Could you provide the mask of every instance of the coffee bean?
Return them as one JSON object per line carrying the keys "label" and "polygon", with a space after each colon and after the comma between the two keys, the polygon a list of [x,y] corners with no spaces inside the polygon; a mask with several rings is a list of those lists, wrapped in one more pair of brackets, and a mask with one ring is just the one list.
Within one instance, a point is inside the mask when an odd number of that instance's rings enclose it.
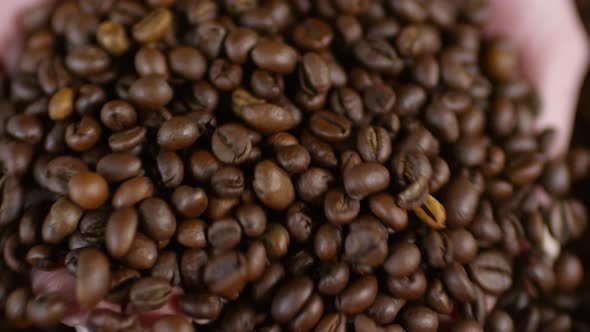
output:
{"label": "coffee bean", "polygon": [[131,178],[123,182],[113,194],[112,202],[113,208],[119,208],[130,207],[151,196],[154,194],[154,187],[150,179],[144,176]]}
{"label": "coffee bean", "polygon": [[69,70],[70,70],[75,74],[82,77],[87,77],[99,74],[105,71],[111,64],[111,60],[108,54],[98,47],[87,45],[89,46],[83,46],[69,53],[65,59],[65,63]]}
{"label": "coffee bean", "polygon": [[418,271],[408,275],[410,276],[395,278],[397,277],[388,276],[387,281],[387,288],[392,295],[396,297],[411,301],[415,300],[421,297],[426,292],[427,284],[426,277],[422,271]]}
{"label": "coffee bean", "polygon": [[156,321],[153,326],[154,332],[167,332],[171,331],[186,332],[193,332],[195,331],[190,320],[182,316],[178,315],[169,315],[161,318]]}
{"label": "coffee bean", "polygon": [[246,123],[251,127],[264,133],[274,133],[291,129],[297,122],[292,113],[284,107],[274,104],[269,103],[261,99],[256,98],[244,89],[238,88],[232,94],[232,111]]}
{"label": "coffee bean", "polygon": [[429,307],[435,311],[440,314],[449,314],[453,309],[454,305],[453,301],[445,289],[442,282],[439,279],[435,279],[429,282],[429,287],[426,294],[426,301]]}
{"label": "coffee bean", "polygon": [[39,244],[29,249],[26,255],[26,260],[28,264],[37,269],[42,270],[49,270],[53,269],[58,266],[57,261],[56,254],[54,248],[43,244]]}
{"label": "coffee bean", "polygon": [[276,40],[262,40],[264,41],[259,41],[253,49],[251,55],[252,59],[257,66],[263,69],[282,74],[287,74],[294,71],[298,55],[295,50],[283,42]]}
{"label": "coffee bean", "polygon": [[52,293],[41,293],[30,299],[27,305],[27,316],[34,325],[40,327],[49,327],[57,325],[65,316],[66,312],[66,303],[58,294]]}
{"label": "coffee bean", "polygon": [[124,101],[118,100],[114,100],[105,104],[102,108],[100,114],[101,121],[105,126],[114,131],[119,131],[129,129],[135,125],[137,121],[137,114],[135,110],[131,105]]}
{"label": "coffee bean", "polygon": [[170,239],[173,236],[176,229],[176,219],[169,205],[163,200],[159,198],[152,198],[154,197],[145,199],[141,202],[138,208],[138,213],[142,220],[147,234],[153,239],[157,241],[166,240]]}
{"label": "coffee bean", "polygon": [[12,290],[6,299],[6,304],[4,312],[5,317],[8,322],[13,326],[17,328],[23,329],[31,327],[32,323],[27,316],[27,304],[28,300],[32,297],[31,291],[26,288],[19,288]]}
{"label": "coffee bean", "polygon": [[88,324],[93,328],[100,330],[113,330],[130,328],[134,328],[137,324],[137,317],[133,315],[128,316],[106,309],[93,309],[89,315],[88,320]]}
{"label": "coffee bean", "polygon": [[61,198],[52,205],[50,210],[42,225],[42,238],[46,243],[57,244],[70,235],[76,230],[79,221],[82,215],[82,210],[76,205],[66,198]]}
{"label": "coffee bean", "polygon": [[341,293],[347,285],[350,277],[350,270],[347,264],[342,262],[338,262],[336,263],[323,265],[320,269],[320,278],[317,285],[318,291],[322,294],[335,296]]}
{"label": "coffee bean", "polygon": [[172,294],[172,288],[168,281],[160,278],[152,277],[145,277],[136,281],[131,288],[129,294],[130,303],[137,309],[141,311],[147,311],[157,309],[167,303]]}
{"label": "coffee bean", "polygon": [[87,308],[91,308],[101,301],[107,293],[109,289],[110,269],[109,261],[105,255],[96,249],[88,248],[81,251],[77,261],[76,275],[77,279],[76,284],[76,295],[78,303]]}
{"label": "coffee bean", "polygon": [[323,317],[316,327],[317,332],[346,332],[346,319],[344,314],[331,313]]}
{"label": "coffee bean", "polygon": [[112,134],[108,139],[108,144],[110,149],[114,152],[128,152],[134,155],[134,150],[141,149],[141,145],[144,141],[146,137],[146,129],[142,127],[136,126],[129,129]]}
{"label": "coffee bean", "polygon": [[203,272],[203,280],[211,292],[230,298],[236,298],[245,285],[248,271],[247,270],[247,263],[245,257],[240,253],[233,251],[230,251],[211,257]]}
{"label": "coffee bean", "polygon": [[433,332],[438,330],[439,322],[436,313],[426,307],[422,306],[417,306],[415,305],[404,310],[403,315],[403,324],[405,328],[408,332],[428,332]]}
{"label": "coffee bean", "polygon": [[403,64],[396,52],[389,44],[389,43],[382,39],[366,39],[356,42],[353,48],[354,53],[358,61],[367,68],[375,71],[390,75],[396,75],[402,70]]}
{"label": "coffee bean", "polygon": [[17,178],[13,176],[5,176],[0,179],[1,200],[0,213],[0,225],[6,225],[15,221],[23,208],[24,200],[23,190]]}
{"label": "coffee bean", "polygon": [[179,306],[183,312],[193,319],[206,322],[211,321],[215,321],[220,315],[223,305],[220,298],[211,294],[203,293],[205,294],[194,294],[182,296],[179,301]]}
{"label": "coffee bean", "polygon": [[416,271],[419,267],[421,260],[421,255],[419,249],[415,244],[407,243],[402,243],[392,247],[390,250],[390,255],[384,263],[384,268],[388,274],[394,277],[405,277]]}
{"label": "coffee bean", "polygon": [[153,109],[164,106],[169,103],[173,96],[173,91],[169,85],[161,75],[149,75],[138,79],[131,85],[129,92],[131,99],[140,106]]}
{"label": "coffee bean", "polygon": [[469,279],[467,273],[463,267],[457,262],[453,262],[445,268],[443,276],[443,281],[451,296],[453,296],[457,301],[462,302],[471,302],[475,300],[475,293],[474,286]]}
{"label": "coffee bean", "polygon": [[505,312],[500,310],[496,310],[491,313],[487,319],[486,328],[493,332],[497,332],[504,331],[511,332],[515,330],[514,324],[511,317]]}
{"label": "coffee bean", "polygon": [[451,180],[451,181],[448,185],[443,197],[442,203],[448,213],[447,218],[448,225],[451,227],[457,227],[466,226],[471,223],[477,211],[478,204],[480,199],[481,191],[477,184],[471,181],[466,176],[460,176]]}
{"label": "coffee bean", "polygon": [[492,293],[497,294],[501,293],[508,289],[512,284],[512,268],[506,259],[500,252],[494,251],[487,251],[480,254],[470,265],[471,274],[475,281],[485,290]]}
{"label": "coffee bean", "polygon": [[128,153],[112,153],[106,155],[99,160],[96,169],[97,173],[103,177],[108,183],[123,181],[132,177],[139,176],[142,172],[142,163],[140,159]]}
{"label": "coffee bean", "polygon": [[348,195],[352,198],[357,199],[361,199],[369,195],[383,190],[389,186],[390,180],[390,175],[388,170],[380,164],[367,162],[358,165],[348,170],[343,174],[344,186]]}
{"label": "coffee bean", "polygon": [[336,298],[335,305],[338,310],[343,313],[349,315],[357,314],[369,308],[374,302],[377,295],[377,288],[378,290],[377,280],[374,275],[368,275],[350,283],[348,287]]}
{"label": "coffee bean", "polygon": [[139,269],[148,269],[152,267],[155,263],[157,259],[158,255],[156,244],[155,242],[142,233],[137,232],[130,249],[128,250],[123,259],[128,266],[132,268]]}
{"label": "coffee bean", "polygon": [[293,202],[295,193],[294,186],[286,172],[273,162],[269,160],[265,160],[258,163],[255,168],[254,173],[253,187],[258,198],[267,206],[273,209],[284,210]]}
{"label": "coffee bean", "polygon": [[375,218],[368,216],[364,216],[354,221],[349,227],[349,233],[345,240],[344,253],[344,259],[360,269],[367,267],[371,268],[379,265],[383,263],[387,257],[388,250],[387,243],[388,233],[384,226]]}
{"label": "coffee bean", "polygon": [[414,209],[414,212],[419,218],[422,221],[431,228],[436,229],[441,229],[445,227],[447,218],[446,215],[446,211],[443,205],[432,196],[430,195],[426,197],[426,200],[421,205]]}
{"label": "coffee bean", "polygon": [[159,75],[163,77],[167,77],[169,75],[168,70],[166,59],[164,54],[155,48],[149,47],[143,47],[138,50],[135,56],[134,62],[136,71],[140,76]]}
{"label": "coffee bean", "polygon": [[135,40],[141,43],[145,44],[156,41],[162,37],[171,26],[173,17],[171,12],[167,9],[163,8],[159,8],[150,13],[134,25],[132,29],[132,35]]}
{"label": "coffee bean", "polygon": [[286,255],[289,247],[290,239],[289,233],[286,228],[279,224],[269,224],[266,229],[266,231],[263,236],[263,242],[265,246],[267,253],[272,257],[282,257]]}
{"label": "coffee bean", "polygon": [[69,182],[69,193],[70,199],[84,209],[96,209],[106,202],[108,195],[108,185],[104,178],[96,173],[88,172],[82,172],[72,177]]}
{"label": "coffee bean", "polygon": [[174,286],[180,285],[181,280],[181,275],[179,267],[176,253],[173,251],[164,251],[160,253],[160,254],[155,264],[151,269],[150,274],[153,277],[162,278],[168,281]]}
{"label": "coffee bean", "polygon": [[314,242],[314,250],[316,255],[320,260],[329,262],[331,261],[335,261],[338,257],[342,248],[342,235],[340,229],[336,226],[329,224],[325,224],[320,226],[315,235]]}
{"label": "coffee bean", "polygon": [[408,213],[397,205],[393,196],[385,193],[379,193],[369,197],[369,207],[372,213],[377,217],[387,226],[395,231],[401,231],[406,228],[408,221]]}
{"label": "coffee bean", "polygon": [[105,242],[110,255],[114,257],[122,257],[126,255],[132,246],[136,234],[138,222],[138,217],[136,209],[129,207],[114,211],[109,218],[105,230]]}

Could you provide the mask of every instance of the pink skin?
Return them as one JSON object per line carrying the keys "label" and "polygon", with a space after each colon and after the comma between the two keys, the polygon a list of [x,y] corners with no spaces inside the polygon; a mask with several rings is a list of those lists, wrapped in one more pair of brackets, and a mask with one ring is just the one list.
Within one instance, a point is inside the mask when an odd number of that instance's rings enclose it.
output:
{"label": "pink skin", "polygon": [[[588,45],[584,31],[575,11],[573,0],[491,0],[493,11],[491,21],[486,30],[490,36],[500,35],[508,37],[519,49],[525,76],[534,83],[542,98],[543,108],[539,124],[540,128],[549,125],[558,128],[558,138],[555,143],[554,156],[562,153],[567,147],[571,132],[574,111],[580,86],[586,70],[589,55]],[[36,271],[33,275],[33,288],[37,291],[57,291],[72,303],[71,313],[64,322],[72,326],[84,324],[87,312],[79,308],[75,302],[75,278],[63,268],[52,272]],[[43,0],[0,0],[0,12],[2,16],[0,23],[0,44],[3,48],[6,67],[10,72],[18,58],[18,46],[17,14],[22,9],[42,1]],[[175,303],[176,296],[173,301],[160,310],[141,314],[139,319],[147,325],[160,315],[179,311]],[[120,309],[115,305],[103,302],[98,306],[115,310]]]}

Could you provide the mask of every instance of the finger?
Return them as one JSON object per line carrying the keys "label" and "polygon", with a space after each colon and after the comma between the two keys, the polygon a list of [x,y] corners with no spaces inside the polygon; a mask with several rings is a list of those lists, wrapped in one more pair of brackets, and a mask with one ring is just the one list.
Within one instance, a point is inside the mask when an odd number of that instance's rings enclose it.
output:
{"label": "finger", "polygon": [[[89,310],[83,308],[76,302],[76,279],[67,269],[62,268],[51,271],[34,270],[32,276],[32,288],[35,293],[51,292],[60,294],[63,299],[67,302],[69,308],[66,316],[62,322],[66,325],[74,327],[86,326]],[[137,309],[130,305],[125,312],[136,314],[141,325],[145,328],[150,328],[156,320],[163,316],[173,314],[182,314],[178,306],[178,296],[183,293],[176,287],[169,302],[156,310],[148,311],[142,311]],[[108,309],[117,312],[121,312],[121,306],[113,303],[102,301],[95,308]]]}
{"label": "finger", "polygon": [[588,44],[580,21],[577,16],[572,0],[547,0],[543,1],[529,0],[493,0],[491,3],[493,15],[486,29],[487,34],[493,36],[500,35],[505,36],[518,46],[524,75],[533,83],[539,94],[542,104],[541,114],[538,120],[539,128],[553,127],[557,129],[555,142],[549,152],[550,156],[554,157],[564,152],[568,146],[572,129],[576,102],[588,61]]}
{"label": "finger", "polygon": [[22,26],[20,22],[20,16],[24,10],[47,1],[48,0],[5,0],[0,2],[0,13],[2,13],[2,20],[0,20],[0,46],[3,46],[3,52],[1,56],[2,61],[8,71],[14,70],[18,61],[19,55],[22,49]]}

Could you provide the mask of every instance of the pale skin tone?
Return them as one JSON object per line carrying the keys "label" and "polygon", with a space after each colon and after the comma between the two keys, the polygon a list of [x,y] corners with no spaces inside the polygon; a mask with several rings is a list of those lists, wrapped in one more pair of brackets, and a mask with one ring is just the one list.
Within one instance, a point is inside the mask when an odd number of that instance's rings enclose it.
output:
{"label": "pale skin tone", "polygon": [[[493,14],[490,23],[486,28],[487,34],[491,36],[501,35],[507,37],[518,47],[525,77],[532,82],[540,95],[543,106],[538,125],[542,128],[549,125],[559,130],[552,154],[558,155],[564,152],[569,142],[576,103],[581,83],[586,72],[589,57],[588,44],[582,25],[577,16],[573,0],[490,0]],[[0,23],[0,45],[3,51],[6,68],[11,68],[18,57],[18,49],[14,46],[18,44],[17,15],[20,10],[40,2],[39,0],[0,0],[0,12],[2,16]],[[33,276],[33,283],[36,291],[57,291],[73,301],[75,285],[74,277],[65,270],[51,272],[36,272]],[[73,309],[72,315],[64,322],[69,325],[84,325],[84,311]],[[147,324],[160,314],[173,312],[177,309],[168,305],[156,313],[145,314],[142,318]],[[100,306],[117,308],[103,302]]]}

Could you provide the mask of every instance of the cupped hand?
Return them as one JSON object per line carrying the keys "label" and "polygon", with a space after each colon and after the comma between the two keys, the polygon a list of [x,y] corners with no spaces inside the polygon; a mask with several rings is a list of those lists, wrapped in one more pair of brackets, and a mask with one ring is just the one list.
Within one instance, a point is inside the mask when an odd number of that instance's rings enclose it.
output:
{"label": "cupped hand", "polygon": [[[492,14],[491,20],[486,30],[490,36],[501,35],[511,40],[519,49],[521,62],[526,76],[535,86],[540,95],[542,103],[542,110],[538,125],[542,127],[550,126],[558,129],[556,141],[552,153],[557,154],[565,151],[569,142],[576,103],[582,80],[585,74],[589,56],[587,39],[581,23],[576,13],[573,0],[491,0]],[[0,46],[3,51],[3,59],[8,72],[17,63],[18,51],[15,41],[18,35],[18,13],[23,9],[39,3],[44,0],[0,0]],[[33,273],[33,287],[35,291],[48,291],[57,292],[73,303],[71,313],[63,323],[73,326],[85,324],[87,311],[81,309],[75,305],[75,279],[65,268],[56,271],[48,272],[37,271]],[[179,310],[171,303],[158,311],[143,314],[141,319],[148,324],[161,314],[175,313]],[[115,310],[121,309],[103,301],[99,306]]]}

